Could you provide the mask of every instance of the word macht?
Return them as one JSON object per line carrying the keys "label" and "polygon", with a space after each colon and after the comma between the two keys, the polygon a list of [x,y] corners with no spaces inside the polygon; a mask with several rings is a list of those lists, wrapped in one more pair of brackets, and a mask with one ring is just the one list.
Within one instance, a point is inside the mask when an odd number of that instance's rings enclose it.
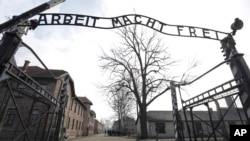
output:
{"label": "word macht", "polygon": [[230,141],[249,141],[250,137],[250,125],[230,125]]}
{"label": "word macht", "polygon": [[134,14],[124,15],[116,17],[100,17],[84,15],[72,14],[61,14],[49,13],[45,13],[43,14],[39,14],[38,25],[69,25],[80,26],[96,28],[103,29],[109,29],[118,28],[130,25],[135,24],[143,25],[150,28],[167,35],[175,36],[190,37],[203,38],[216,40],[220,40],[222,39],[230,33],[228,33],[223,32],[205,28],[190,26],[177,25],[173,25],[167,24],[153,18],[148,17],[143,15]]}

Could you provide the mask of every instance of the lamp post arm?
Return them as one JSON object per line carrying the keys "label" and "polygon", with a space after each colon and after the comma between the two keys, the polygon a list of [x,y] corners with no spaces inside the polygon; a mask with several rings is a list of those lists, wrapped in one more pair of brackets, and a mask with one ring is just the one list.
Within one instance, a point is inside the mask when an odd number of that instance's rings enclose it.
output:
{"label": "lamp post arm", "polygon": [[51,0],[48,2],[46,2],[32,9],[21,14],[17,16],[14,16],[12,19],[5,22],[0,25],[0,33],[1,33],[9,29],[15,29],[17,25],[18,25],[26,21],[30,18],[40,13],[65,1],[66,0]]}

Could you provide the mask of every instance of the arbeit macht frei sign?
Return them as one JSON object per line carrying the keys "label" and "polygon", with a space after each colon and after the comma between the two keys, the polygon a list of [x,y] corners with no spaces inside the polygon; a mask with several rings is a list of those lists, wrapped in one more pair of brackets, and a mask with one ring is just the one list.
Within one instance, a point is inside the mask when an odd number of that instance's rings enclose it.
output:
{"label": "arbeit macht frei sign", "polygon": [[105,29],[110,29],[117,28],[129,25],[136,24],[143,25],[153,29],[164,34],[174,36],[192,37],[201,38],[205,38],[209,39],[220,40],[230,33],[227,33],[223,32],[205,28],[191,26],[177,25],[173,25],[167,24],[153,18],[148,17],[143,15],[134,14],[124,15],[116,17],[100,17],[84,15],[72,14],[65,14],[59,13],[61,14],[49,13],[45,13],[43,14],[39,14],[38,24],[41,25],[69,25],[80,26],[96,28]]}

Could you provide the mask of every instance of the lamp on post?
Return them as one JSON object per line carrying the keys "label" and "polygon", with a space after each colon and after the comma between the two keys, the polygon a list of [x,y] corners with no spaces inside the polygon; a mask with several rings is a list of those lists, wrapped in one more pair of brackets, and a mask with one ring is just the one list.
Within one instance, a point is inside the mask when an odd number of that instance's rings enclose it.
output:
{"label": "lamp on post", "polygon": [[238,30],[242,29],[243,25],[243,21],[238,18],[236,18],[234,22],[231,26],[232,31],[233,29],[232,35],[235,35],[237,30]]}
{"label": "lamp on post", "polygon": [[238,52],[235,46],[236,44],[232,36],[236,34],[236,31],[242,29],[243,25],[243,21],[238,18],[237,17],[232,25],[231,24],[232,33],[228,35],[228,36],[221,40],[221,43],[224,54],[225,57],[226,55],[226,60],[229,60],[228,64],[229,64],[231,71],[235,79],[243,78],[244,81],[242,82],[237,82],[238,84],[242,86],[238,89],[240,89],[240,93],[239,95],[243,108],[246,117],[247,123],[248,124],[250,124],[250,71],[248,66],[243,57],[243,54]]}

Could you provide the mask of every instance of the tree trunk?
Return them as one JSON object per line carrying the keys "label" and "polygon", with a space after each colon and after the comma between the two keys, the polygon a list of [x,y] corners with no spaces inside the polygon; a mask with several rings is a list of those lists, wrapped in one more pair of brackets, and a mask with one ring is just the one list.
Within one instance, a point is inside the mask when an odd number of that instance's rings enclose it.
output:
{"label": "tree trunk", "polygon": [[140,110],[141,114],[140,119],[141,135],[141,139],[145,139],[148,138],[148,134],[147,119],[147,109],[146,105],[142,105]]}
{"label": "tree trunk", "polygon": [[118,122],[118,130],[121,131],[121,119],[119,117]]}

